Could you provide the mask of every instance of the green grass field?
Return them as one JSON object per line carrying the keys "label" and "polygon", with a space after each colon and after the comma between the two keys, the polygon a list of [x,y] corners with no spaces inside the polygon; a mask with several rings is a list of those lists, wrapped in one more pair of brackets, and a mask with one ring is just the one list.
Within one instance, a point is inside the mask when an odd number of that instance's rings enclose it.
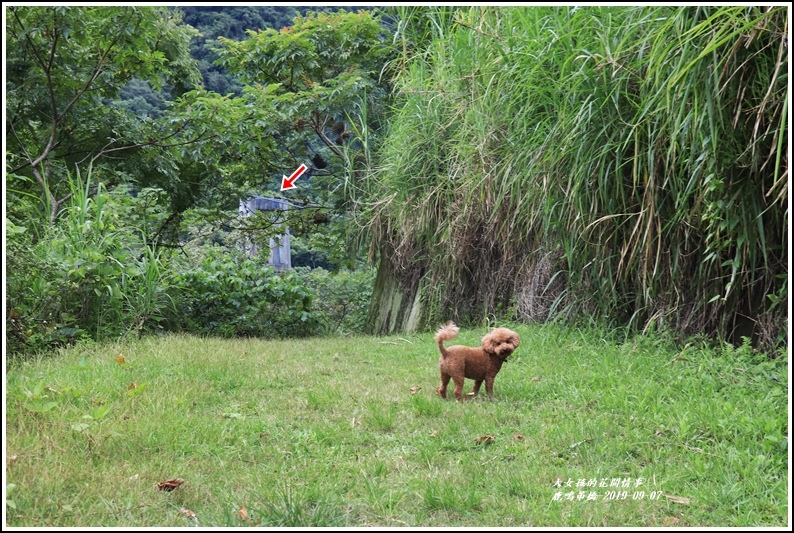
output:
{"label": "green grass field", "polygon": [[[640,337],[621,344],[581,330],[554,326],[517,326],[523,343],[496,378],[494,401],[481,397],[461,403],[436,396],[438,354],[430,333],[406,337],[319,338],[287,341],[229,340],[174,336],[125,343],[78,347],[25,363],[9,363],[6,384],[6,525],[11,526],[606,526],[785,526],[788,522],[788,368],[785,356],[771,361],[746,347],[714,351],[696,343],[679,350],[656,338]],[[464,330],[453,343],[476,345],[486,329]],[[176,477],[185,481],[173,491],[158,490],[157,484]]]}

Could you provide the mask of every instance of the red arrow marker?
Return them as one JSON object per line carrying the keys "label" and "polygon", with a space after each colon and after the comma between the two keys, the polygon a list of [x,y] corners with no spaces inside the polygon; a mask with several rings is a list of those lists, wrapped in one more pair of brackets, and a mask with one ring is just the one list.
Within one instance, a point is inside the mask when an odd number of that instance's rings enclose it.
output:
{"label": "red arrow marker", "polygon": [[284,174],[283,177],[281,191],[288,190],[296,187],[294,183],[307,169],[306,165],[302,164],[288,179]]}

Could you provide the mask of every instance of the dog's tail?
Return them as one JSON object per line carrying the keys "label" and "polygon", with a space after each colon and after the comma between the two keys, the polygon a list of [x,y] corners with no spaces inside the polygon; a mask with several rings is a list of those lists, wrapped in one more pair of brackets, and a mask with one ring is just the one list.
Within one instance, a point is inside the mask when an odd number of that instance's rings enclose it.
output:
{"label": "dog's tail", "polygon": [[435,340],[437,341],[440,352],[443,358],[447,356],[447,352],[443,344],[443,341],[453,339],[459,333],[459,329],[453,322],[449,322],[438,330],[435,335]]}

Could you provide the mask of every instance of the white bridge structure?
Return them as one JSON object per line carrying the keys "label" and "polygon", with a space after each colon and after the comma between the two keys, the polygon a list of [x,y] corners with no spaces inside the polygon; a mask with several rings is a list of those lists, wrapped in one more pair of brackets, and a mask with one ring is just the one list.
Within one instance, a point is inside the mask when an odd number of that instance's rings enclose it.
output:
{"label": "white bridge structure", "polygon": [[[278,272],[285,271],[291,269],[291,256],[289,226],[284,226],[284,233],[275,237],[271,237],[269,242],[270,250],[270,254],[269,265],[273,266]],[[289,209],[289,205],[286,199],[257,197],[250,197],[246,200],[240,200],[239,213],[241,219],[254,215],[258,211],[276,211]],[[248,239],[242,248],[252,256],[259,252],[259,248],[256,242],[252,239]]]}

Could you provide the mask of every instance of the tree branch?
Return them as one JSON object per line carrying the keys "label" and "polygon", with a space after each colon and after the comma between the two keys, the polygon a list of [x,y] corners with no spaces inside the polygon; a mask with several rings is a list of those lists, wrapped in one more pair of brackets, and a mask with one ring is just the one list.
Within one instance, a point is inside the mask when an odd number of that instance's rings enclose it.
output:
{"label": "tree branch", "polygon": [[344,155],[335,143],[334,143],[327,137],[323,131],[323,128],[326,122],[327,121],[320,122],[319,113],[315,111],[312,114],[312,128],[326,145],[339,157],[344,160],[345,159]]}
{"label": "tree branch", "polygon": [[[99,158],[110,153],[120,151],[129,150],[146,146],[152,146],[160,148],[167,148],[186,145],[198,142],[202,142],[208,140],[219,137],[219,134],[213,134],[206,137],[202,135],[189,140],[168,144],[163,144],[164,141],[178,134],[184,128],[180,127],[176,131],[160,140],[152,140],[108,149],[107,147],[113,144],[115,140],[105,145],[90,161],[91,166]],[[78,164],[82,163],[87,157],[81,160]]]}

